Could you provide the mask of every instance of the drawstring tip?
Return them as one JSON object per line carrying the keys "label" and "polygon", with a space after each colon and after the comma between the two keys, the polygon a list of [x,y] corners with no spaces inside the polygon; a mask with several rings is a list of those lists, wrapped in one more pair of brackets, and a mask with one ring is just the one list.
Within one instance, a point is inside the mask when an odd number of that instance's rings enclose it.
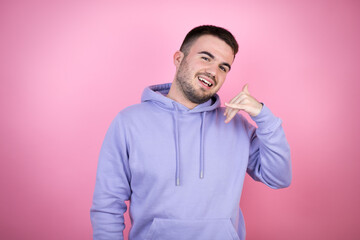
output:
{"label": "drawstring tip", "polygon": [[180,180],[181,179],[177,178],[176,183],[177,186],[181,185],[180,184]]}
{"label": "drawstring tip", "polygon": [[201,171],[200,174],[200,175],[201,180],[204,176],[203,171]]}

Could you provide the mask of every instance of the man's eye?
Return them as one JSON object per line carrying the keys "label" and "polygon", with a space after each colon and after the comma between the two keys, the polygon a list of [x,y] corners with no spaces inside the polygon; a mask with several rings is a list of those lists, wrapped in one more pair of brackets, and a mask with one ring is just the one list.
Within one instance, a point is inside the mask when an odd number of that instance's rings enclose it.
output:
{"label": "man's eye", "polygon": [[202,57],[202,59],[206,61],[210,61],[210,59],[206,57]]}
{"label": "man's eye", "polygon": [[223,72],[227,72],[227,69],[225,67],[221,66],[219,67]]}

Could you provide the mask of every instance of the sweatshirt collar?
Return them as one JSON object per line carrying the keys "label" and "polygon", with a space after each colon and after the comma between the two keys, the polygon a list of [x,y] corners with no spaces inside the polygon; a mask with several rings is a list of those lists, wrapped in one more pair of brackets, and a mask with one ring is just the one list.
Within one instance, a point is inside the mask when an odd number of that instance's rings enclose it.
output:
{"label": "sweatshirt collar", "polygon": [[198,105],[194,108],[190,109],[183,105],[167,97],[166,96],[171,88],[171,83],[167,83],[163,84],[153,85],[144,89],[141,99],[142,102],[153,102],[165,109],[170,110],[174,110],[174,104],[176,105],[179,112],[188,113],[211,111],[217,108],[221,105],[219,96],[216,94],[210,99],[206,102]]}

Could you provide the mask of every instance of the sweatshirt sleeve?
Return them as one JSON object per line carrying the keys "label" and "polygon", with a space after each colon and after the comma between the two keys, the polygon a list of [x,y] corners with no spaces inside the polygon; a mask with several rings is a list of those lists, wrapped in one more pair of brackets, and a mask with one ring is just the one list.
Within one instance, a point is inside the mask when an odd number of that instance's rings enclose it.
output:
{"label": "sweatshirt sleeve", "polygon": [[107,132],[101,148],[98,163],[95,187],[92,206],[90,210],[90,216],[93,229],[93,240],[106,239],[123,239],[124,217],[127,207],[124,201],[129,200],[131,191],[130,188],[130,173],[128,161],[128,157],[125,130],[121,125],[121,119],[119,114],[111,124]]}
{"label": "sweatshirt sleeve", "polygon": [[249,161],[247,171],[248,173],[254,180],[263,182],[270,187],[275,189],[287,187],[290,185],[292,177],[291,168],[290,150],[289,145],[286,139],[285,134],[281,125],[282,121],[273,115],[269,108],[264,105],[259,115],[252,117],[258,127],[257,129],[249,124],[249,134],[251,143]]}

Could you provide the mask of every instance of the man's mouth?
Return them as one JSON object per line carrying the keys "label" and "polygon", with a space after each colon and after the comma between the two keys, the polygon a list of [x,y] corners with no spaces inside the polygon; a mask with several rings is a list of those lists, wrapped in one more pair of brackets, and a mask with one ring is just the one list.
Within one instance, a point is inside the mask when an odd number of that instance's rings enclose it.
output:
{"label": "man's mouth", "polygon": [[212,87],[213,85],[213,83],[206,79],[200,76],[197,77],[199,81],[203,83],[203,85],[207,86],[208,87]]}

